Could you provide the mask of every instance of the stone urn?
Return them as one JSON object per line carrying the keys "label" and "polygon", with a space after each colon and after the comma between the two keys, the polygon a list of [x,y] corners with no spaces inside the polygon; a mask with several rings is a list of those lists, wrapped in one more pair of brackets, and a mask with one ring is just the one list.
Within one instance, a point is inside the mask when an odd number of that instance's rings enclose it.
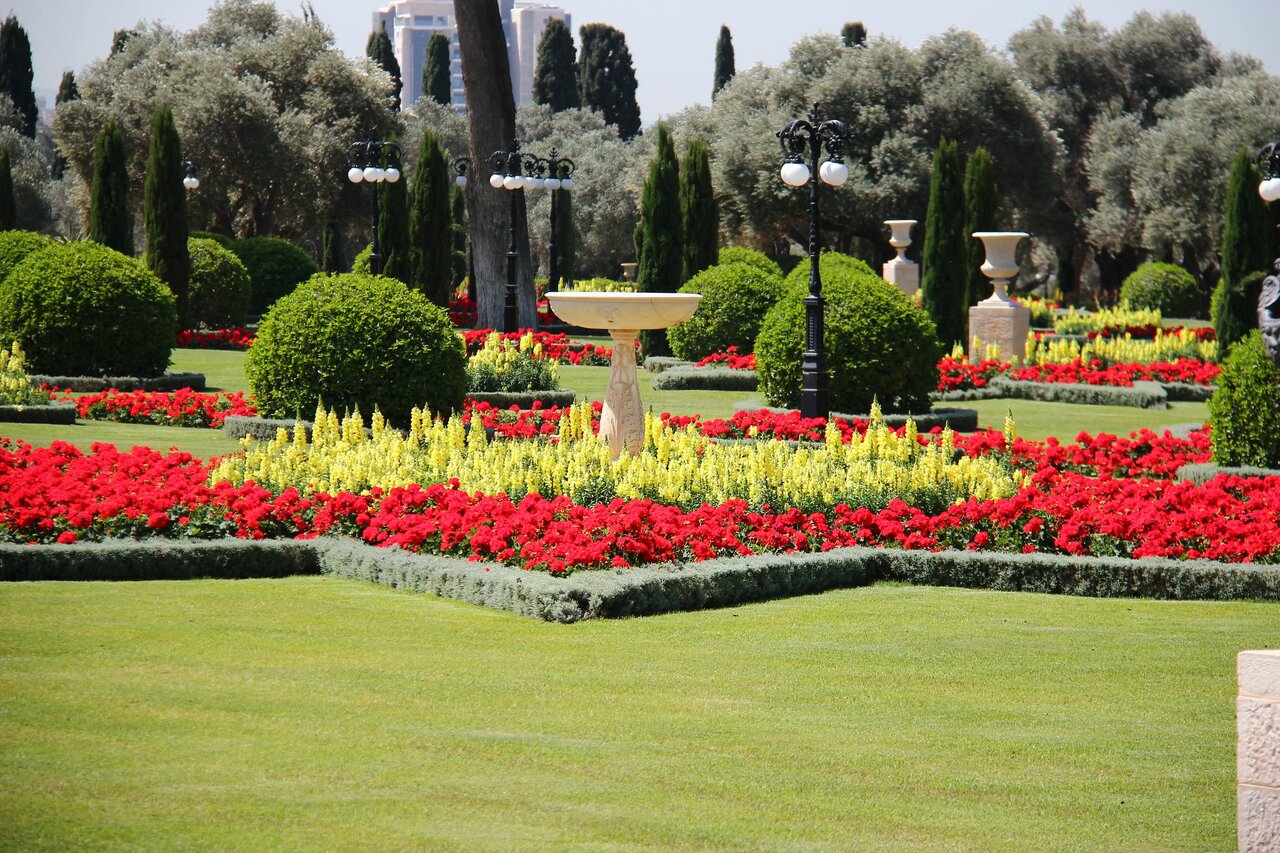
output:
{"label": "stone urn", "polygon": [[623,279],[629,282],[636,282],[636,272],[638,267],[638,263],[631,262],[631,263],[621,263]]}
{"label": "stone urn", "polygon": [[891,228],[890,244],[897,252],[897,256],[882,266],[882,277],[887,281],[894,284],[908,297],[913,297],[919,287],[919,266],[905,257],[905,251],[912,244],[911,231],[917,220],[888,220],[883,223]]}
{"label": "stone urn", "polygon": [[993,282],[993,294],[969,309],[969,358],[972,363],[983,359],[990,344],[997,344],[1002,359],[1019,364],[1023,359],[1027,338],[1030,328],[1030,312],[1028,308],[1010,297],[1007,292],[1008,281],[1020,272],[1016,257],[1017,247],[1021,240],[1029,236],[1026,232],[975,232],[972,237],[982,240],[987,256],[979,270]]}
{"label": "stone urn", "polygon": [[642,451],[644,439],[644,416],[637,381],[635,343],[638,332],[643,329],[664,329],[689,319],[695,312],[702,297],[697,294],[653,293],[555,292],[548,294],[552,310],[567,323],[583,328],[608,330],[613,342],[610,374],[600,424],[600,437],[609,444],[613,458],[617,459],[623,450],[635,455]]}

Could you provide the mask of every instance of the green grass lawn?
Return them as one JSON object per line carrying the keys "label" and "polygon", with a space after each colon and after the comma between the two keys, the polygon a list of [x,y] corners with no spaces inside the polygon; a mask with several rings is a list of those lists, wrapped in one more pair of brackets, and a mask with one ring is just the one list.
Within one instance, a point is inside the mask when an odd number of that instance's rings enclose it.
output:
{"label": "green grass lawn", "polygon": [[1273,604],[1107,600],[883,585],[720,610],[562,626],[357,582],[312,577],[275,581],[4,584],[0,594],[0,849],[492,849],[850,849],[1223,850],[1235,847],[1234,658],[1239,650],[1274,645],[1278,611]]}
{"label": "green grass lawn", "polygon": [[174,349],[169,370],[173,372],[192,372],[203,373],[206,377],[206,384],[209,391],[217,390],[249,392],[249,387],[244,372],[244,364],[247,357],[247,352],[228,350]]}

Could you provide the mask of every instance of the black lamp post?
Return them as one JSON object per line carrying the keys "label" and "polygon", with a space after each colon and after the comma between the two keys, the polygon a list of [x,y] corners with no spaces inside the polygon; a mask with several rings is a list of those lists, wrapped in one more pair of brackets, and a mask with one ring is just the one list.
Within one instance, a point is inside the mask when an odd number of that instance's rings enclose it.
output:
{"label": "black lamp post", "polygon": [[386,167],[380,165],[386,160],[388,155],[393,155],[397,162],[400,154],[400,148],[394,143],[377,140],[367,140],[353,143],[350,147],[350,158],[352,164],[346,175],[352,184],[369,183],[373,188],[372,249],[370,256],[370,272],[375,275],[381,275],[383,259],[380,252],[379,235],[379,215],[378,186],[381,182],[396,183],[401,177],[399,169],[394,166]]}
{"label": "black lamp post", "polygon": [[[842,148],[850,136],[846,122],[835,119],[825,119],[816,103],[807,118],[793,121],[777,134],[786,159],[781,171],[782,181],[793,187],[810,186],[810,219],[809,250],[810,266],[809,294],[804,300],[806,315],[806,347],[802,357],[802,383],[800,407],[802,417],[829,417],[829,383],[824,350],[824,302],[821,291],[819,225],[819,183],[838,187],[847,181],[848,169],[841,159]],[[827,150],[829,159],[819,165],[822,148]]]}
{"label": "black lamp post", "polygon": [[[1259,325],[1265,349],[1273,362],[1280,367],[1280,257],[1274,263],[1274,273],[1263,280],[1257,308]],[[1259,154],[1259,164],[1263,179],[1258,188],[1261,198],[1268,203],[1280,200],[1280,140],[1264,145]]]}
{"label": "black lamp post", "polygon": [[[477,285],[474,264],[474,256],[471,238],[469,232],[466,236],[466,252],[468,292],[467,297],[473,304],[477,304]],[[468,181],[468,173],[471,168],[472,162],[469,157],[462,156],[453,159],[453,167],[456,173],[454,181],[459,188],[465,189]]]}
{"label": "black lamp post", "polygon": [[522,154],[517,142],[513,142],[510,150],[498,150],[492,154],[489,161],[493,172],[490,177],[490,185],[496,189],[512,190],[508,228],[507,275],[504,300],[503,333],[513,333],[518,331],[517,275],[518,258],[516,232],[519,197],[515,194],[533,183],[526,184],[526,171],[531,173],[536,166],[536,158]]}
{"label": "black lamp post", "polygon": [[560,276],[557,237],[557,218],[558,210],[556,190],[569,191],[573,185],[572,176],[577,166],[568,158],[558,156],[557,150],[553,148],[550,153],[550,157],[544,160],[540,158],[539,177],[543,163],[549,176],[544,182],[544,188],[552,191],[550,199],[549,273],[548,292],[557,290]]}

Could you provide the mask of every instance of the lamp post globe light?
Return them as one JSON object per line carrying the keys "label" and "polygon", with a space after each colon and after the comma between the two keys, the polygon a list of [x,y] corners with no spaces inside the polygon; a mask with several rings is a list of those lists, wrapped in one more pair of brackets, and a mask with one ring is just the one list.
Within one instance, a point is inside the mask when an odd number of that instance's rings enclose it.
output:
{"label": "lamp post globe light", "polygon": [[200,184],[195,163],[192,160],[186,159],[183,161],[184,175],[182,182],[185,188],[189,190],[194,190],[199,188]]}
{"label": "lamp post globe light", "polygon": [[[793,121],[777,134],[786,160],[781,169],[781,178],[787,185],[798,188],[809,185],[810,232],[808,249],[810,261],[809,295],[804,299],[805,311],[806,344],[801,363],[802,381],[800,407],[802,417],[829,417],[829,382],[824,349],[824,304],[820,273],[819,210],[820,182],[836,188],[847,182],[848,169],[841,159],[843,148],[850,136],[847,124],[841,120],[824,118],[816,103],[806,118]],[[819,165],[822,149],[827,151],[828,159]]]}
{"label": "lamp post globe light", "polygon": [[[1275,365],[1280,366],[1280,257],[1273,264],[1274,273],[1263,280],[1257,306],[1259,326],[1265,350]],[[1263,178],[1257,189],[1263,200],[1268,203],[1280,200],[1280,141],[1273,141],[1262,148],[1259,154],[1259,164]]]}
{"label": "lamp post globe light", "polygon": [[544,182],[544,188],[551,191],[550,202],[549,265],[548,292],[557,290],[560,277],[557,236],[557,220],[558,210],[556,190],[568,191],[573,187],[572,175],[577,167],[571,159],[559,156],[558,152],[554,147],[545,161],[540,158],[540,166],[545,165],[547,177]]}
{"label": "lamp post globe light", "polygon": [[401,151],[395,143],[378,140],[365,140],[352,143],[349,150],[351,165],[347,172],[347,179],[354,184],[366,183],[371,185],[373,202],[372,208],[373,214],[372,248],[370,256],[370,272],[375,275],[381,275],[383,259],[380,252],[378,227],[379,217],[378,183],[396,183],[401,177],[400,171],[394,166],[386,167],[382,165],[390,154],[398,162]]}

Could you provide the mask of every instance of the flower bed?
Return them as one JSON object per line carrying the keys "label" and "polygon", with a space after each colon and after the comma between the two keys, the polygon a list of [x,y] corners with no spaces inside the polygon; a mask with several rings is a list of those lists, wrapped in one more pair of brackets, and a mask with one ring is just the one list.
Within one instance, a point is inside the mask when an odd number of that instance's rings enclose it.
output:
{"label": "flower bed", "polygon": [[236,327],[228,329],[205,329],[183,330],[178,333],[176,345],[180,348],[222,349],[229,350],[246,350],[251,347],[256,335],[243,327]]}
{"label": "flower bed", "polygon": [[54,399],[74,403],[79,418],[130,423],[190,427],[221,428],[226,417],[231,415],[252,417],[257,415],[257,407],[240,392],[201,393],[185,387],[174,392],[125,391],[114,389],[78,396],[64,391]]}
{"label": "flower bed", "polygon": [[500,334],[500,340],[519,343],[521,339],[531,335],[530,344],[539,348],[541,357],[577,366],[609,366],[612,353],[610,348],[600,345],[575,341],[562,333],[553,333],[524,330],[512,333],[498,333],[491,329],[473,329],[462,332],[468,355],[473,356],[479,352],[493,334]]}
{"label": "flower bed", "polygon": [[1170,361],[1110,364],[1096,358],[1086,363],[1079,359],[1063,363],[1044,363],[1015,368],[1008,362],[989,359],[973,364],[965,357],[947,356],[940,361],[938,391],[957,391],[984,388],[997,376],[1004,375],[1013,380],[1057,384],[1079,384],[1121,387],[1132,387],[1135,381],[1151,381],[1163,383],[1181,383],[1208,386],[1216,380],[1220,370],[1218,364],[1197,359],[1181,358]]}

